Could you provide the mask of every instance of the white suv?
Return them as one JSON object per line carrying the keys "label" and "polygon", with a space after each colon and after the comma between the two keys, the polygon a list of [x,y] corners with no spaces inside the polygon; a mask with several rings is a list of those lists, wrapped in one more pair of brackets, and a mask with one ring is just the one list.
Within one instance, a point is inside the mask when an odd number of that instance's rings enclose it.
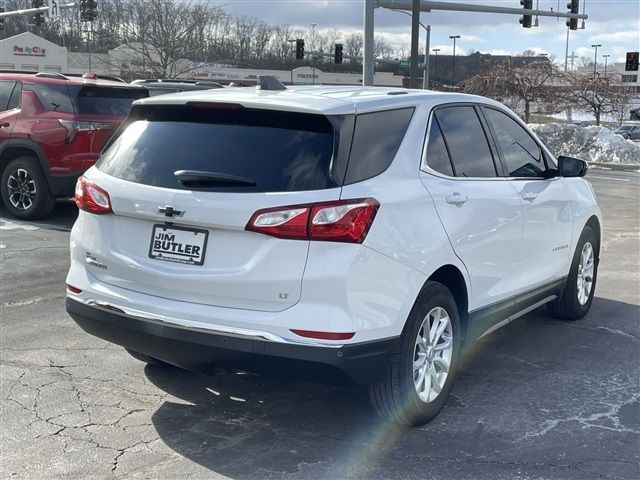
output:
{"label": "white suv", "polygon": [[295,87],[284,90],[225,89],[168,95],[137,101],[130,115],[95,165],[78,182],[75,197],[81,211],[71,233],[71,265],[67,280],[67,311],[85,331],[125,347],[136,359],[203,371],[216,364],[263,372],[266,367],[304,377],[346,379],[369,385],[373,404],[386,417],[412,426],[433,419],[447,401],[462,350],[480,337],[545,303],[556,317],[578,320],[588,312],[594,295],[603,221],[592,190],[584,178],[586,163],[565,156],[557,160],[511,111],[495,101],[476,96],[382,88],[344,87]]}

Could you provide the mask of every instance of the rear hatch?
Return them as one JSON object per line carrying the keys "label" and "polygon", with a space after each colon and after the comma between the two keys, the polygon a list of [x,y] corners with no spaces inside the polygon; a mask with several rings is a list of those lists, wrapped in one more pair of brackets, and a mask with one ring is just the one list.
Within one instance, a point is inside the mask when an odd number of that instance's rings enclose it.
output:
{"label": "rear hatch", "polygon": [[79,85],[69,84],[68,88],[75,115],[73,121],[62,122],[67,132],[67,153],[92,154],[96,158],[115,131],[129,114],[132,106],[132,102],[138,99],[148,97],[148,91],[140,87],[103,85]]}
{"label": "rear hatch", "polygon": [[276,206],[303,204],[339,199],[343,169],[337,153],[340,135],[333,119],[320,115],[243,108],[237,105],[206,104],[186,106],[138,106],[86,179],[108,192],[114,215],[87,215],[83,241],[91,273],[105,283],[164,298],[218,306],[279,312],[299,301],[303,274],[309,247],[309,241],[279,238],[244,230],[255,211]]}

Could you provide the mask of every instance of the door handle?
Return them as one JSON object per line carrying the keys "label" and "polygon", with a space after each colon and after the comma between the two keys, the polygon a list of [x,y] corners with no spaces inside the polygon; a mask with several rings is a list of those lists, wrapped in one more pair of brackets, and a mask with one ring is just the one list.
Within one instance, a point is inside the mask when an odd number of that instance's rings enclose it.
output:
{"label": "door handle", "polygon": [[0,122],[0,128],[9,127],[10,125],[10,123],[8,122]]}
{"label": "door handle", "polygon": [[446,202],[450,204],[456,205],[460,205],[463,204],[468,201],[468,197],[457,192],[454,193],[446,197]]}
{"label": "door handle", "polygon": [[536,199],[538,195],[537,193],[528,191],[530,192],[523,192],[521,196],[521,197],[523,200],[532,201]]}

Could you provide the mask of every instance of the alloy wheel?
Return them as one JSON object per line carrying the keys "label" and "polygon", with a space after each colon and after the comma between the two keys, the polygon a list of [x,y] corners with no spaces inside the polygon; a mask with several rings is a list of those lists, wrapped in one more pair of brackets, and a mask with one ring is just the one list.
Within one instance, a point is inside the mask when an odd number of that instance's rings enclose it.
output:
{"label": "alloy wheel", "polygon": [[594,267],[595,256],[593,247],[590,242],[586,242],[583,247],[578,265],[577,282],[577,295],[580,305],[585,305],[589,299],[593,285]]}
{"label": "alloy wheel", "polygon": [[35,180],[26,169],[18,168],[11,173],[7,180],[7,187],[9,196],[9,200],[13,207],[20,210],[27,210],[32,207],[37,192]]}
{"label": "alloy wheel", "polygon": [[415,343],[413,363],[413,379],[416,392],[421,401],[428,403],[436,399],[442,390],[447,379],[453,355],[453,330],[450,317],[445,309],[441,307],[434,307],[425,317],[418,331]]}

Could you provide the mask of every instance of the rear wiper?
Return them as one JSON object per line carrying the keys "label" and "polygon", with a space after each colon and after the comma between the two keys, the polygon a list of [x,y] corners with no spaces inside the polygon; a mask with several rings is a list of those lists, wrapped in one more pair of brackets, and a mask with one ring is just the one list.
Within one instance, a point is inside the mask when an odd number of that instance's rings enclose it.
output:
{"label": "rear wiper", "polygon": [[174,172],[174,175],[183,185],[197,188],[199,187],[204,188],[214,186],[256,186],[256,181],[252,179],[244,177],[214,172],[191,170],[179,170]]}

